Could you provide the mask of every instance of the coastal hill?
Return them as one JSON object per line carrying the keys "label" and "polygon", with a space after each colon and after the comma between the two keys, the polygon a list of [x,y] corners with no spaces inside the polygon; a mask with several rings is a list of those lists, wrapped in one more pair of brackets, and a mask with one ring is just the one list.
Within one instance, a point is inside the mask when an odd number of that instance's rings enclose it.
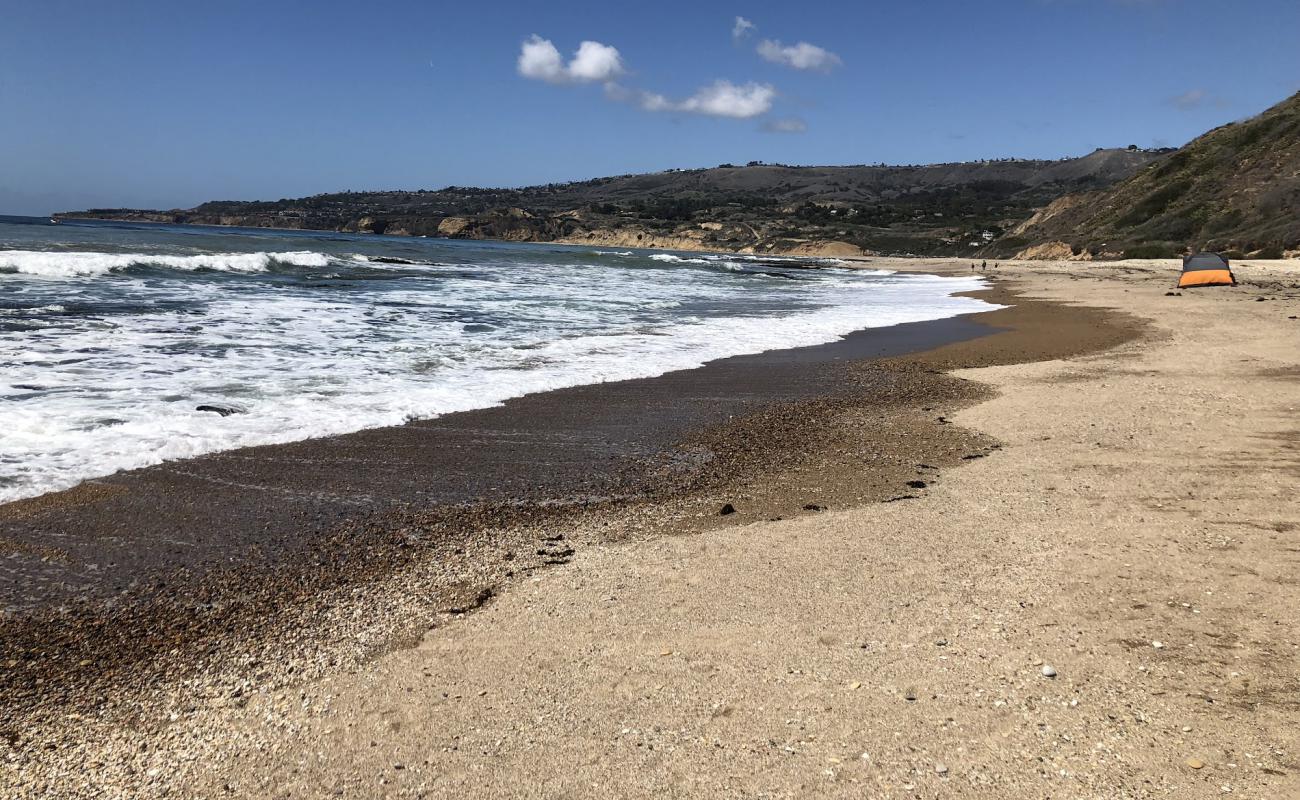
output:
{"label": "coastal hill", "polygon": [[449,187],[440,190],[344,192],[273,201],[213,201],[185,210],[96,209],[62,213],[55,217],[346,231],[403,235],[760,252],[844,255],[867,253],[971,256],[1059,197],[1109,188],[1172,150],[1100,149],[1083,157],[1052,161],[1014,159],[916,166],[877,165],[809,167],[759,163],[666,171],[512,189]]}
{"label": "coastal hill", "polygon": [[345,192],[274,201],[213,201],[185,210],[94,209],[55,215],[59,217],[342,231],[403,235],[794,254],[851,255],[859,254],[1090,259],[1175,256],[1194,248],[1252,257],[1281,257],[1300,253],[1300,92],[1255,117],[1216,128],[1178,149],[1101,149],[1082,157],[1052,161],[1011,159],[916,166],[794,166],[753,162],[517,188],[490,189],[452,186],[440,190]]}
{"label": "coastal hill", "polygon": [[996,254],[1061,258],[1164,257],[1181,254],[1188,247],[1262,258],[1279,258],[1300,249],[1300,92],[1253,118],[1216,128],[1108,189],[1060,198],[989,248]]}

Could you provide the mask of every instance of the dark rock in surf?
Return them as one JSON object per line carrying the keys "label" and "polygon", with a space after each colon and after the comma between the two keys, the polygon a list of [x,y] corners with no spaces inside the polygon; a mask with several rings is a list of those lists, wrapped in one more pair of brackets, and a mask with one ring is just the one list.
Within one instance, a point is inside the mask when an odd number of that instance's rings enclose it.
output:
{"label": "dark rock in surf", "polygon": [[235,414],[242,414],[247,413],[247,409],[237,405],[229,404],[212,403],[198,405],[195,411],[215,413],[223,417],[229,416]]}

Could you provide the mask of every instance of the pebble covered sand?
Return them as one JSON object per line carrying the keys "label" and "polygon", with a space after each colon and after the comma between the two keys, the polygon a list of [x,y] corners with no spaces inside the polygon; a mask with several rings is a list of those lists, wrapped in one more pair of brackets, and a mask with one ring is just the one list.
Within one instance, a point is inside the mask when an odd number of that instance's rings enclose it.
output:
{"label": "pebble covered sand", "polygon": [[[458,527],[413,511],[404,530],[446,534],[402,559],[374,558],[350,580],[286,592],[255,619],[239,614],[131,663],[93,646],[72,665],[43,663],[40,648],[5,657],[2,794],[17,797],[867,796],[872,797],[1286,797],[1300,794],[1295,714],[1300,688],[1296,539],[1300,526],[1295,411],[1300,401],[1300,276],[1294,266],[1238,267],[1239,289],[1168,295],[1168,264],[1047,264],[996,264],[1000,291],[1023,297],[1018,308],[986,315],[1008,333],[855,367],[861,379],[845,397],[791,402],[699,432],[696,447],[717,454],[716,468],[630,502]],[[968,265],[887,263],[890,268],[961,269]]]}

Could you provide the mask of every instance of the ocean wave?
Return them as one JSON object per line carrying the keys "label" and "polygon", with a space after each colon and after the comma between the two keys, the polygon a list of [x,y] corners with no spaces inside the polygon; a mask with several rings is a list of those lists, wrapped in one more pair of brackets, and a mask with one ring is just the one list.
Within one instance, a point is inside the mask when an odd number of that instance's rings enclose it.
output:
{"label": "ocean wave", "polygon": [[303,267],[323,267],[329,263],[329,257],[324,254],[308,251],[203,254],[181,256],[143,253],[111,253],[95,252],[0,250],[0,275],[5,273],[48,278],[65,278],[103,275],[138,266],[152,266],[186,271],[207,270],[246,273],[264,272],[276,264]]}
{"label": "ocean wave", "polygon": [[685,258],[671,254],[663,253],[656,253],[649,256],[649,259],[667,263],[682,263],[707,264],[711,262],[704,258]]}
{"label": "ocean wave", "polygon": [[[0,503],[67,487],[89,477],[227,449],[332,435],[491,406],[520,395],[579,385],[648,377],[697,366],[722,357],[830,342],[853,331],[997,308],[978,299],[952,295],[984,285],[978,278],[909,278],[897,282],[837,281],[826,286],[816,307],[775,315],[680,316],[667,314],[629,323],[611,309],[604,320],[554,317],[551,325],[524,331],[487,326],[468,334],[462,320],[440,320],[438,314],[404,313],[384,318],[384,336],[373,336],[372,300],[352,305],[277,295],[226,300],[207,306],[201,346],[166,313],[122,318],[108,347],[100,330],[89,325],[48,338],[0,341],[0,361],[11,364],[0,376],[0,396],[20,394],[30,386],[42,386],[40,397],[8,409],[0,459]],[[232,404],[247,411],[217,420],[198,406]],[[502,311],[489,297],[479,297],[474,306]],[[641,294],[641,306],[656,299]]]}
{"label": "ocean wave", "polygon": [[[635,251],[630,257],[598,257],[568,250],[483,247],[472,243],[430,243],[427,254],[404,241],[385,255],[383,239],[362,246],[270,241],[222,233],[230,239],[183,250],[149,239],[125,246],[131,253],[0,250],[0,289],[5,290],[0,317],[0,386],[6,421],[0,433],[0,502],[71,486],[86,478],[216,451],[343,433],[493,405],[523,394],[577,385],[656,375],[731,355],[831,341],[849,331],[993,308],[974,298],[951,296],[984,285],[974,276],[951,278],[844,269],[784,269],[752,256]],[[183,280],[207,270],[275,271],[275,280]],[[220,417],[198,406],[239,405],[247,412]],[[70,246],[75,250],[109,250],[120,238]],[[135,278],[165,273],[169,280],[100,278],[117,270]],[[256,252],[278,247],[314,248],[322,252]]]}
{"label": "ocean wave", "polygon": [[595,250],[590,252],[594,255],[605,256],[621,256],[625,257],[634,255],[634,253],[630,251],[607,251]]}
{"label": "ocean wave", "polygon": [[67,310],[65,306],[57,304],[50,305],[10,308],[0,308],[0,316],[14,316],[38,314],[54,314],[63,313]]}

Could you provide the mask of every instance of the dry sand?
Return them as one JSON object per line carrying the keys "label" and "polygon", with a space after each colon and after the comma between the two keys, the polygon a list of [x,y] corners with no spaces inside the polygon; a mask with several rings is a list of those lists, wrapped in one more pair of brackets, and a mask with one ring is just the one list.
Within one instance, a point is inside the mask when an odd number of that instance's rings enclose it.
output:
{"label": "dry sand", "polygon": [[[1151,322],[1145,338],[1093,356],[957,372],[996,389],[997,397],[956,413],[954,423],[998,439],[1003,448],[945,473],[915,499],[581,550],[568,563],[516,583],[482,608],[358,668],[194,715],[177,726],[204,725],[229,744],[194,754],[167,753],[168,735],[141,744],[160,749],[151,791],[184,797],[1144,797],[1300,797],[1300,504],[1294,496],[1300,473],[1300,269],[1282,264],[1234,267],[1248,286],[1169,295],[1169,264],[1002,264],[989,271],[1028,296],[1114,308]],[[874,261],[889,268],[968,270],[968,264]],[[172,772],[178,758],[194,768]]]}

